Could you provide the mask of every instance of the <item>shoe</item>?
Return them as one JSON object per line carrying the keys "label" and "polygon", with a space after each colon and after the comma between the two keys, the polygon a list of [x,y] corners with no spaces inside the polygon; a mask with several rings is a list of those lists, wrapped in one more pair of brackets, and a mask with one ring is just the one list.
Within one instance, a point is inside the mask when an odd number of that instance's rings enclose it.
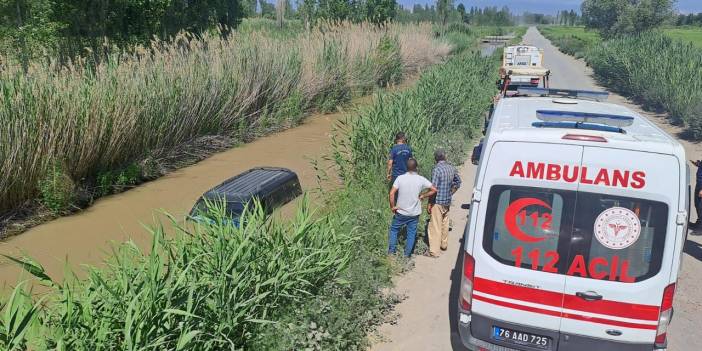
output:
{"label": "shoe", "polygon": [[442,247],[440,248],[442,251],[446,251],[447,249],[447,247]]}

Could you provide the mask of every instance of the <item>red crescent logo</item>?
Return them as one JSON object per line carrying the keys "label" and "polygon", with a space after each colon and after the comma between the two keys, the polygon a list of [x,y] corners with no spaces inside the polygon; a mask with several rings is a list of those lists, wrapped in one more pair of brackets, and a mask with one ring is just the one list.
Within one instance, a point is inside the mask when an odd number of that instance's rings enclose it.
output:
{"label": "red crescent logo", "polygon": [[542,200],[534,198],[522,198],[510,204],[505,212],[504,221],[507,229],[512,236],[518,240],[530,243],[534,243],[542,241],[546,239],[545,237],[534,237],[522,231],[517,224],[517,214],[523,209],[529,206],[536,205],[552,210],[550,206]]}

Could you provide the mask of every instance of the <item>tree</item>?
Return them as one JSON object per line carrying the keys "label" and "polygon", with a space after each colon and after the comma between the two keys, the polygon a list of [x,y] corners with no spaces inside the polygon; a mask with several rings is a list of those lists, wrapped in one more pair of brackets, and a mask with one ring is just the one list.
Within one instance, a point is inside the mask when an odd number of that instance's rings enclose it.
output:
{"label": "tree", "polygon": [[459,12],[462,21],[465,22],[466,16],[466,10],[464,4],[460,3],[457,7],[457,11]]}
{"label": "tree", "polygon": [[396,17],[397,14],[396,10],[397,6],[396,0],[366,0],[365,5],[365,19],[371,22],[376,24],[380,24],[392,19]]}
{"label": "tree", "polygon": [[317,17],[335,21],[350,19],[352,5],[349,1],[345,0],[318,0]]}
{"label": "tree", "polygon": [[43,48],[50,48],[56,44],[60,32],[66,25],[55,17],[55,3],[50,0],[0,0],[0,51],[19,53],[19,58],[25,71],[31,58],[39,53]]}
{"label": "tree", "polygon": [[451,13],[449,12],[453,10],[453,0],[437,0],[436,9],[438,14],[441,21],[442,26],[445,26],[449,15]]}
{"label": "tree", "polygon": [[309,31],[316,17],[316,0],[298,0],[298,12],[303,21],[305,25],[306,30]]}
{"label": "tree", "polygon": [[582,5],[582,17],[587,27],[591,28],[598,29],[604,37],[610,37],[623,34],[629,34],[636,33],[658,27],[667,20],[672,17],[674,0],[631,0],[627,1],[615,0],[585,0]]}

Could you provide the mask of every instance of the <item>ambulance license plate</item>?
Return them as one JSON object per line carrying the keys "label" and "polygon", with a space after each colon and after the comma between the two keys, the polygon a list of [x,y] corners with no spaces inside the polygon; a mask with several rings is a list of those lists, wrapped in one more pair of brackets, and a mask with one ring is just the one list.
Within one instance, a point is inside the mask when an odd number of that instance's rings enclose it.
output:
{"label": "ambulance license plate", "polygon": [[551,350],[551,338],[549,337],[524,332],[516,331],[496,326],[493,326],[492,338],[495,340],[512,344],[523,346],[527,346],[540,349],[547,350]]}

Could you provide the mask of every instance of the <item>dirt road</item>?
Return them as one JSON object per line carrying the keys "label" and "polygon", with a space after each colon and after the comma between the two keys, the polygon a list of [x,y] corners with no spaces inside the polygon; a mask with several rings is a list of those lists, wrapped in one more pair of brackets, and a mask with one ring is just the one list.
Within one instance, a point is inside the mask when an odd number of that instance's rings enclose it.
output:
{"label": "dirt road", "polygon": [[[407,298],[396,308],[401,317],[395,323],[382,326],[379,332],[382,341],[373,346],[373,350],[463,350],[455,328],[456,322],[455,309],[460,281],[462,235],[466,220],[467,211],[460,209],[460,204],[469,202],[475,169],[473,165],[465,165],[460,169],[465,185],[456,195],[451,210],[451,218],[454,230],[450,234],[449,250],[437,259],[416,257],[416,269],[396,280],[396,292],[406,294]],[[675,313],[669,335],[669,351],[685,351],[702,350],[702,252],[702,237],[691,233],[685,245],[682,272],[679,279],[675,301]],[[551,86],[561,88],[606,90],[595,82],[590,68],[583,62],[561,53],[534,28],[530,28],[524,38],[524,42],[544,49],[546,67],[551,68]],[[611,94],[609,101],[626,106],[651,120],[673,136],[680,136],[681,129],[670,125],[662,115],[644,111],[635,104],[617,94]],[[702,159],[702,145],[684,140],[680,140],[690,159]]]}

